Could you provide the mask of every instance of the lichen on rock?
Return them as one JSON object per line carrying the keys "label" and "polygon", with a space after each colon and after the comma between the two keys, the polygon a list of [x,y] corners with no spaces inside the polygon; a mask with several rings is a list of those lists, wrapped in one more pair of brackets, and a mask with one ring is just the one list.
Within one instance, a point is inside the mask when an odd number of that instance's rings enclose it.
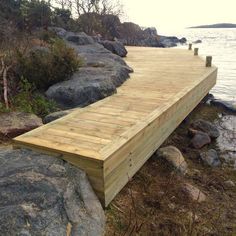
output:
{"label": "lichen on rock", "polygon": [[85,173],[81,170],[55,157],[41,154],[26,149],[18,150],[5,149],[0,151],[0,163],[1,167],[0,172],[0,235],[8,236],[23,235],[33,235],[58,236],[67,235],[68,225],[71,225],[70,230],[72,236],[81,236],[85,235],[98,236],[103,234],[105,223],[105,216],[101,205],[91,187]]}

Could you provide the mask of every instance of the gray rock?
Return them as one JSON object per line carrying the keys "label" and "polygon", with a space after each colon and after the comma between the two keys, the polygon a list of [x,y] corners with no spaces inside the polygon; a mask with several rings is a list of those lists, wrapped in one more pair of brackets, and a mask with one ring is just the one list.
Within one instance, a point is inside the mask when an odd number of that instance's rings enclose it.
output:
{"label": "gray rock", "polygon": [[0,115],[0,137],[7,138],[12,138],[29,131],[38,127],[42,125],[42,119],[33,114],[29,113],[19,112],[11,112],[9,113],[4,113]]}
{"label": "gray rock", "polygon": [[60,27],[49,27],[48,29],[58,35],[59,37],[64,38],[66,36],[67,32],[66,30]]}
{"label": "gray rock", "polygon": [[208,134],[201,131],[195,131],[194,135],[191,141],[191,145],[196,149],[199,149],[210,143],[211,143],[211,139]]}
{"label": "gray rock", "polygon": [[123,67],[117,68],[117,71],[110,71],[105,68],[95,68],[89,67],[87,68],[83,68],[78,72],[74,74],[70,80],[55,84],[48,89],[46,93],[47,97],[48,97],[56,101],[57,103],[66,108],[83,107],[116,93],[116,87],[120,85],[124,82],[124,77],[128,76],[128,71]]}
{"label": "gray rock", "polygon": [[101,44],[107,49],[113,53],[121,57],[126,57],[127,53],[128,53],[124,46],[121,42],[117,41],[112,41],[104,40],[106,41],[102,41]]}
{"label": "gray rock", "polygon": [[210,103],[211,104],[216,106],[219,107],[223,108],[231,112],[236,114],[236,102],[222,101],[224,100],[216,99],[212,99]]}
{"label": "gray rock", "polygon": [[76,44],[77,45],[83,45],[94,44],[95,42],[93,38],[87,35],[83,32],[79,33],[75,33],[69,32],[66,36],[66,40],[67,40]]}
{"label": "gray rock", "polygon": [[173,146],[169,146],[162,148],[158,149],[158,150],[156,153],[158,157],[162,158],[167,161],[170,166],[178,171],[183,174],[186,174],[187,170],[187,164],[180,150]]}
{"label": "gray rock", "polygon": [[219,137],[220,135],[220,133],[216,125],[215,125],[208,121],[202,120],[204,119],[200,119],[198,120],[197,120],[191,124],[191,127],[196,130],[202,131],[206,133],[212,138],[214,139]]}
{"label": "gray rock", "polygon": [[216,167],[222,164],[221,163],[221,162],[217,153],[216,150],[212,149],[211,149],[206,152],[201,153],[200,156],[203,162],[207,165],[211,167]]}
{"label": "gray rock", "polygon": [[201,103],[206,104],[208,104],[208,106],[211,102],[213,98],[214,100],[214,95],[209,93],[201,100]]}
{"label": "gray rock", "polygon": [[51,113],[45,117],[44,116],[43,123],[45,124],[49,123],[60,118],[69,114],[74,111],[74,109],[70,109],[68,110],[64,110],[56,112]]}
{"label": "gray rock", "polygon": [[191,201],[203,202],[206,201],[206,196],[201,190],[194,186],[188,183],[186,183],[181,186],[181,190],[186,197]]}
{"label": "gray rock", "polygon": [[188,40],[184,37],[180,39],[179,40],[180,45],[181,44],[185,44],[187,41]]}
{"label": "gray rock", "polygon": [[192,43],[194,44],[198,44],[202,43],[202,40],[197,40]]}
{"label": "gray rock", "polygon": [[227,188],[232,188],[236,186],[234,182],[231,180],[227,180],[229,181],[225,181],[224,184]]}
{"label": "gray rock", "polygon": [[[121,57],[112,53],[108,50],[104,48],[101,44],[95,43],[92,37],[87,36],[87,37],[80,34],[75,34],[68,32],[65,37],[67,45],[75,50],[84,61],[84,66],[68,80],[63,82],[58,83],[50,87],[46,92],[47,97],[55,101],[65,109],[68,109],[78,107],[83,107],[106,97],[116,93],[116,88],[129,78],[129,74],[132,70]],[[80,42],[79,37],[83,37]],[[84,37],[87,39],[84,41]],[[88,40],[86,44],[84,43]]]}
{"label": "gray rock", "polygon": [[144,33],[145,33],[150,36],[157,36],[157,29],[154,27],[149,27],[145,29],[144,28]]}
{"label": "gray rock", "polygon": [[167,37],[161,36],[160,40],[160,44],[161,43],[163,47],[167,48],[172,47],[176,47],[178,42],[179,42],[177,38]]}
{"label": "gray rock", "polygon": [[[0,235],[8,236],[27,235],[32,235],[59,236],[66,235],[79,236],[88,235],[95,236],[104,234],[105,218],[103,210],[88,181],[85,173],[79,169],[70,165],[58,158],[37,153],[27,150],[9,150],[0,150],[0,163],[1,167],[0,172]],[[71,234],[67,231],[71,228]]]}

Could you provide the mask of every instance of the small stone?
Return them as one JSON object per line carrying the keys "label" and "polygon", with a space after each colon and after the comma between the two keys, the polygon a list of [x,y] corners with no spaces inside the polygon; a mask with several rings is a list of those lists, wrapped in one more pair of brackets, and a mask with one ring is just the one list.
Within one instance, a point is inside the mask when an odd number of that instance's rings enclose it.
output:
{"label": "small stone", "polygon": [[166,146],[168,147],[160,148],[156,153],[158,157],[162,158],[167,161],[170,166],[178,171],[182,174],[186,174],[187,172],[187,164],[180,150],[173,146]]}
{"label": "small stone", "polygon": [[[67,109],[69,110],[64,110],[51,113],[48,115],[43,119],[43,123],[46,124],[58,119],[69,114],[75,110],[76,109]],[[78,107],[77,109],[79,109]]]}
{"label": "small stone", "polygon": [[198,44],[202,43],[202,40],[197,40],[192,43],[194,44]]}
{"label": "small stone", "polygon": [[182,191],[186,196],[188,198],[192,201],[202,202],[206,200],[206,195],[203,193],[196,187],[188,183],[185,183],[182,187],[181,189]]}
{"label": "small stone", "polygon": [[160,197],[164,196],[165,192],[163,191],[159,191],[158,194],[159,198]]}
{"label": "small stone", "polygon": [[197,221],[199,221],[199,217],[195,214],[193,212],[189,211],[190,212],[187,212],[188,219],[191,221],[199,222]]}
{"label": "small stone", "polygon": [[216,151],[217,150],[211,149],[206,152],[201,153],[200,156],[203,162],[207,165],[211,167],[216,167],[220,165],[221,163],[221,162]]}
{"label": "small stone", "polygon": [[227,180],[229,181],[225,181],[224,184],[226,187],[231,188],[235,187],[236,186],[234,182],[231,180]]}
{"label": "small stone", "polygon": [[170,203],[169,205],[168,203],[168,207],[172,210],[174,210],[176,207],[174,203]]}
{"label": "small stone", "polygon": [[212,142],[211,141],[211,140],[208,134],[201,131],[197,131],[193,137],[191,141],[191,145],[196,149],[199,149]]}
{"label": "small stone", "polygon": [[214,139],[219,137],[220,135],[220,133],[218,129],[215,125],[208,121],[202,120],[204,119],[200,119],[198,120],[197,120],[191,124],[191,126],[193,129],[201,131],[207,133],[210,137]]}

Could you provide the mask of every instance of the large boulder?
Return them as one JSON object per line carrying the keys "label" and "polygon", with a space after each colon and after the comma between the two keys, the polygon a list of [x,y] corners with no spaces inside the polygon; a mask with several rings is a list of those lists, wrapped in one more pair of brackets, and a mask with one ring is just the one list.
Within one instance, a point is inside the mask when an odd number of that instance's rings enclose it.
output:
{"label": "large boulder", "polygon": [[171,36],[170,37],[166,36],[159,36],[159,41],[163,46],[163,47],[167,48],[169,47],[173,47],[177,46],[178,42],[179,44],[179,39],[177,37]]}
{"label": "large boulder", "polygon": [[167,161],[167,164],[172,168],[176,170],[182,174],[186,174],[187,170],[187,164],[180,150],[173,146],[169,146],[161,148],[156,152],[157,157],[161,158],[166,161]]}
{"label": "large boulder", "polygon": [[83,45],[94,44],[95,42],[93,38],[87,35],[83,32],[77,33],[68,32],[65,38],[66,38],[67,41],[75,43],[77,45]]}
{"label": "large boulder", "polygon": [[99,201],[94,193],[84,172],[77,168],[55,157],[39,154],[29,150],[9,150],[0,150],[0,163],[1,167],[0,172],[0,235],[9,236],[26,235],[38,236],[36,235],[55,236],[69,235],[74,236],[83,236],[87,235],[94,236],[98,236],[103,235],[104,231],[105,219],[104,212]]}
{"label": "large boulder", "polygon": [[107,49],[113,53],[121,57],[126,57],[127,53],[128,53],[126,49],[122,43],[118,41],[114,41],[104,40],[106,41],[101,41],[101,44]]}
{"label": "large boulder", "polygon": [[212,138],[214,139],[219,137],[220,135],[220,133],[216,125],[215,125],[208,121],[201,119],[197,119],[199,120],[194,121],[191,125],[192,128],[196,130],[202,131],[206,133]]}
{"label": "large boulder", "polygon": [[87,68],[83,68],[78,72],[73,75],[71,79],[54,85],[49,88],[46,93],[47,96],[55,101],[62,106],[68,108],[79,107],[83,107],[116,93],[116,87],[122,84],[125,80],[125,78],[129,76],[128,70],[123,67],[116,68],[116,71],[111,71],[106,68],[89,67]]}
{"label": "large boulder", "polygon": [[12,138],[29,131],[38,127],[42,125],[42,119],[33,114],[29,113],[19,112],[11,112],[9,113],[4,113],[0,115],[0,137],[5,138]]}
{"label": "large boulder", "polygon": [[95,43],[92,37],[81,34],[76,34],[68,32],[63,38],[66,42],[68,46],[73,48],[83,60],[83,67],[70,78],[69,80],[52,85],[46,92],[47,97],[57,102],[63,109],[67,109],[77,107],[83,107],[113,94],[116,93],[116,88],[129,78],[129,74],[132,70],[120,56],[114,54],[99,43]]}

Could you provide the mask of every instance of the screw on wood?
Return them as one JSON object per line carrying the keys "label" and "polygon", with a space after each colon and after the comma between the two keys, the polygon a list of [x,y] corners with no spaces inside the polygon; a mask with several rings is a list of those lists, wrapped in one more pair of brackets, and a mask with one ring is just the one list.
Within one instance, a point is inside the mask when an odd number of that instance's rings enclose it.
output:
{"label": "screw on wood", "polygon": [[192,44],[189,44],[189,50],[192,50]]}
{"label": "screw on wood", "polygon": [[199,48],[194,48],[194,55],[197,56],[198,56]]}
{"label": "screw on wood", "polygon": [[211,67],[212,65],[212,56],[207,56],[206,59],[206,67]]}

